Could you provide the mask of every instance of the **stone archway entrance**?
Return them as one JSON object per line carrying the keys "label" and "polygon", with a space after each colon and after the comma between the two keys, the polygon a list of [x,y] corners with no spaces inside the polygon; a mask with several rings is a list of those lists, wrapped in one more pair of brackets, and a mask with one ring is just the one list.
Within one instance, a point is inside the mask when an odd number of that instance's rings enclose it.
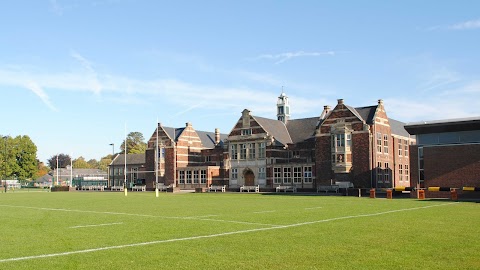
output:
{"label": "stone archway entrance", "polygon": [[247,186],[251,186],[255,185],[255,176],[252,170],[248,169],[247,168],[244,172],[244,177],[245,185]]}

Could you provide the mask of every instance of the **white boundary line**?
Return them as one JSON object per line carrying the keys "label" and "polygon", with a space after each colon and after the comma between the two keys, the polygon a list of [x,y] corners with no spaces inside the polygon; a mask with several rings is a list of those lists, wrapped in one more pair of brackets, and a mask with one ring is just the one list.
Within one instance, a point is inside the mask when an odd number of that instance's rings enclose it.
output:
{"label": "white boundary line", "polygon": [[320,209],[324,207],[312,207],[310,208],[305,208],[305,210],[309,210]]}
{"label": "white boundary line", "polygon": [[91,225],[84,225],[76,226],[68,227],[71,229],[80,228],[95,227],[104,226],[119,225],[124,223],[122,222],[118,222],[116,223],[99,224]]}
{"label": "white boundary line", "polygon": [[272,213],[277,211],[275,210],[265,210],[267,211],[262,211],[252,212],[255,214]]}
{"label": "white boundary line", "polygon": [[196,236],[182,238],[178,238],[145,242],[121,245],[104,247],[57,253],[21,257],[2,259],[0,259],[0,263],[7,262],[29,260],[63,256],[86,253],[108,250],[118,249],[150,245],[173,242],[185,241],[201,239],[218,237],[239,234],[280,229],[289,228],[313,224],[322,223],[340,220],[352,219],[357,218],[378,216],[388,214],[429,208],[457,204],[459,202],[454,202],[452,203],[440,204],[420,207],[412,208],[408,208],[375,213],[347,216],[327,219],[307,222],[285,225],[274,227],[252,229],[228,232],[216,234]]}
{"label": "white boundary line", "polygon": [[23,208],[39,210],[54,211],[74,212],[81,213],[107,214],[116,215],[121,215],[141,217],[159,218],[166,219],[190,220],[214,221],[222,222],[253,225],[266,226],[278,226],[278,225],[258,223],[247,222],[226,220],[202,218],[204,217],[217,216],[219,215],[194,216],[178,217],[157,216],[153,215],[141,214],[137,214],[117,212],[105,212],[86,210],[65,209],[59,208],[53,208],[31,207],[27,206],[7,205],[0,205],[0,207],[4,207]]}

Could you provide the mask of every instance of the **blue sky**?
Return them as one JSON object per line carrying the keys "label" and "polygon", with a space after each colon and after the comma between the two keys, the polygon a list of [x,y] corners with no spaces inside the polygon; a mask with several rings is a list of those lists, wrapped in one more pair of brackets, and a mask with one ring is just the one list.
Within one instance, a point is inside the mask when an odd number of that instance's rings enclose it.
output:
{"label": "blue sky", "polygon": [[112,152],[111,142],[117,152],[126,131],[141,131],[146,139],[153,133],[157,120],[166,126],[181,127],[190,121],[197,130],[212,131],[217,128],[228,134],[246,107],[255,115],[275,119],[276,100],[283,89],[290,98],[292,118],[319,117],[324,105],[334,106],[339,98],[343,98],[346,104],[357,107],[375,105],[378,99],[383,99],[389,117],[405,122],[476,116],[480,115],[480,1],[217,1],[67,0],[3,1],[0,10],[0,135],[29,135],[38,148],[38,157],[42,162],[59,152],[95,160]]}

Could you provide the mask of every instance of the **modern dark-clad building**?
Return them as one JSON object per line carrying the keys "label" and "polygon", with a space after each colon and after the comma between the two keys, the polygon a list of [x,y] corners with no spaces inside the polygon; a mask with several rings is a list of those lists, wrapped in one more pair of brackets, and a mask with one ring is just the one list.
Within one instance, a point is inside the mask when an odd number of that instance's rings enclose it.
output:
{"label": "modern dark-clad building", "polygon": [[[417,137],[417,145],[411,145],[411,178],[412,186],[423,188],[434,187],[448,187],[453,188],[474,187],[480,187],[480,117],[445,120],[411,123],[404,127],[409,133]],[[471,192],[469,193],[464,193],[463,196],[475,195]],[[442,194],[436,194],[433,196],[437,197]],[[462,191],[458,196],[462,196]]]}

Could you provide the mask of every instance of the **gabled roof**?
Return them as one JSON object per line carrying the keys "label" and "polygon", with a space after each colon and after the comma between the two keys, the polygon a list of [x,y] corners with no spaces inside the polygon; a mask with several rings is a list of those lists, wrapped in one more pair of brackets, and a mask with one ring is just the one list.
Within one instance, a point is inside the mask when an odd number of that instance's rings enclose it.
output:
{"label": "gabled roof", "polygon": [[256,116],[252,116],[252,117],[265,131],[271,135],[280,143],[284,145],[289,144],[287,143],[292,143],[292,140],[286,126],[285,125],[282,121],[265,118]]}
{"label": "gabled roof", "polygon": [[[215,146],[215,134],[214,132],[210,132],[195,130],[195,131],[198,135],[201,141],[203,146],[206,148],[214,148]],[[168,127],[161,126],[165,131],[169,137],[169,138],[175,142],[177,142],[179,137],[183,132],[185,129],[185,127],[180,128],[176,128]],[[221,142],[227,138],[229,134],[224,134],[220,133],[220,140]]]}
{"label": "gabled roof", "polygon": [[[126,164],[129,165],[145,164],[145,154],[143,153],[139,154],[127,154],[126,157]],[[118,154],[114,159],[110,165],[125,165],[125,154]]]}
{"label": "gabled roof", "polygon": [[355,116],[361,120],[366,120],[364,119],[363,118],[356,109],[350,106],[346,105],[344,106],[347,107]]}
{"label": "gabled roof", "polygon": [[374,106],[361,107],[355,108],[355,109],[360,117],[360,119],[365,121],[368,124],[372,124],[375,116],[375,113],[377,109],[378,105],[376,105]]}
{"label": "gabled roof", "polygon": [[314,137],[317,124],[320,118],[316,117],[312,117],[310,118],[298,119],[290,120],[288,121],[286,126],[291,138],[293,143],[298,143],[306,140],[310,138]]}
{"label": "gabled roof", "polygon": [[162,125],[162,127],[170,138],[171,139],[174,141],[177,141],[178,138],[185,128],[185,127],[180,128],[164,127]]}
{"label": "gabled roof", "polygon": [[[200,131],[196,131],[199,137],[202,142],[203,146],[207,148],[214,148],[215,146],[215,133],[211,132]],[[228,134],[224,134],[220,133],[220,142],[222,143],[228,136]]]}

